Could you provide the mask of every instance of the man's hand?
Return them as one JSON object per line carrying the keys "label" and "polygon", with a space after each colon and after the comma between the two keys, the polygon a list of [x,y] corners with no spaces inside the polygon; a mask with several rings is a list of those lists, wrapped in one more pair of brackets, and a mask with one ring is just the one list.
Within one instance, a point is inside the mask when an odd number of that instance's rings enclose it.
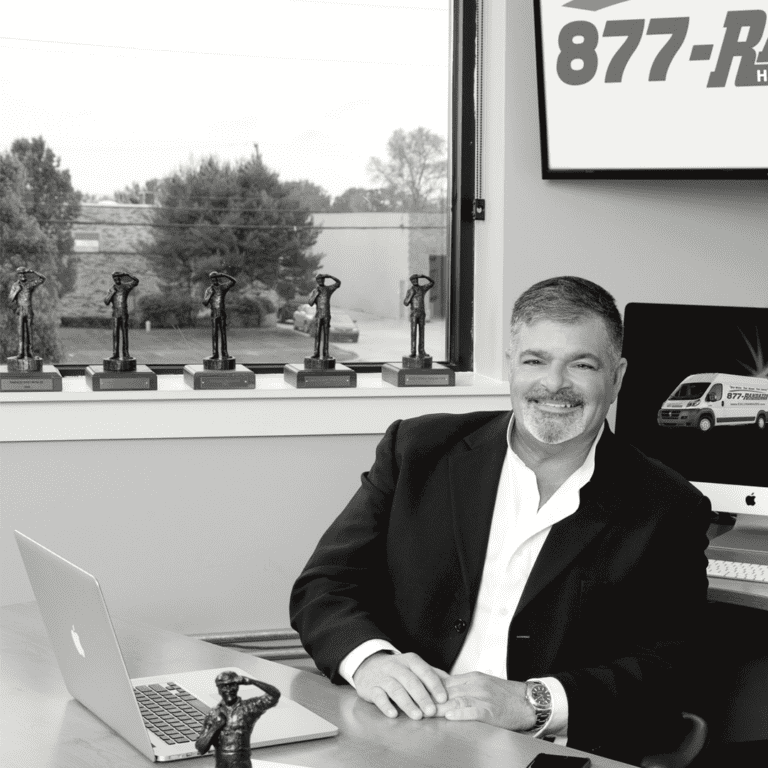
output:
{"label": "man's hand", "polygon": [[355,673],[353,678],[359,697],[376,705],[382,713],[391,718],[397,717],[397,710],[394,703],[411,719],[418,720],[424,716],[431,717],[438,713],[436,704],[445,704],[449,698],[441,680],[448,677],[446,672],[432,667],[415,653],[394,654],[378,652],[364,660]]}
{"label": "man's hand", "polygon": [[526,699],[526,684],[522,682],[506,680],[478,672],[446,677],[443,682],[449,696],[448,702],[439,706],[437,714],[449,720],[476,720],[513,731],[526,731],[534,727],[536,718],[533,708]]}

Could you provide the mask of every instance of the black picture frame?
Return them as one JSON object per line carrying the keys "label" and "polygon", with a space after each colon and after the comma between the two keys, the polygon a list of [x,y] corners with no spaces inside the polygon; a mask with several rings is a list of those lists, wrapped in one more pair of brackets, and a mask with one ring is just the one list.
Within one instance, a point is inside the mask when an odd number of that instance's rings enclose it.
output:
{"label": "black picture frame", "polygon": [[[547,98],[545,87],[541,6],[543,2],[553,2],[553,0],[533,0],[534,8],[535,44],[541,159],[542,179],[618,179],[622,180],[641,179],[710,180],[723,179],[746,180],[768,180],[768,167],[744,168],[691,168],[687,169],[658,167],[649,169],[631,168],[610,169],[604,168],[578,169],[553,169],[550,164],[548,136]],[[768,88],[766,95],[768,101]]]}

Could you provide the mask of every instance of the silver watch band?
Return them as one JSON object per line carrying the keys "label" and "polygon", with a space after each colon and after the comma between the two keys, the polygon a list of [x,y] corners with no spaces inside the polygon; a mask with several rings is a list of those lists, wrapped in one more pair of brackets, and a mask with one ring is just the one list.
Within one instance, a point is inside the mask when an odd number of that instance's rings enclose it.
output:
{"label": "silver watch band", "polygon": [[553,707],[551,694],[547,686],[543,683],[539,681],[527,681],[526,686],[526,699],[534,710],[536,716],[535,725],[525,733],[533,733],[541,730],[551,717]]}

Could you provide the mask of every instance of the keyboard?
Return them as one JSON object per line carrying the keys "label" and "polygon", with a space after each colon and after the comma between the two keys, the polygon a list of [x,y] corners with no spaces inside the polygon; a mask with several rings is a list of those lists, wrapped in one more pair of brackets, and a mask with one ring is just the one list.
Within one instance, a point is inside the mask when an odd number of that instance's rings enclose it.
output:
{"label": "keyboard", "polygon": [[707,576],[712,577],[742,581],[748,581],[768,584],[768,565],[710,559],[707,568]]}
{"label": "keyboard", "polygon": [[165,685],[157,684],[134,686],[134,692],[146,727],[167,744],[177,744],[195,741],[200,734],[205,716],[211,708],[176,684],[170,682]]}

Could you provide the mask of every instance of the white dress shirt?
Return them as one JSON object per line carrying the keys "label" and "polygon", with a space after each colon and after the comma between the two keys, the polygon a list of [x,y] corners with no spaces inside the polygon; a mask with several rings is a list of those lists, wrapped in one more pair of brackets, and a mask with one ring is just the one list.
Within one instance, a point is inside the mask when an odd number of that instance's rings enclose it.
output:
{"label": "white dress shirt", "polygon": [[[477,670],[506,680],[508,634],[510,623],[537,558],[552,526],[576,512],[580,502],[580,490],[590,479],[594,471],[595,449],[603,430],[598,433],[582,466],[573,472],[540,509],[537,478],[510,447],[510,438],[515,416],[510,419],[507,436],[508,447],[499,481],[483,572],[475,607],[466,639],[450,672],[454,675]],[[536,678],[545,684],[551,693],[553,706],[551,717],[536,736],[555,736],[558,743],[564,743],[567,736],[568,710],[567,694],[557,678]],[[363,643],[346,656],[339,668],[340,675],[354,685],[352,678],[360,664],[371,655],[381,650],[399,651],[391,644],[383,640],[371,640]]]}

